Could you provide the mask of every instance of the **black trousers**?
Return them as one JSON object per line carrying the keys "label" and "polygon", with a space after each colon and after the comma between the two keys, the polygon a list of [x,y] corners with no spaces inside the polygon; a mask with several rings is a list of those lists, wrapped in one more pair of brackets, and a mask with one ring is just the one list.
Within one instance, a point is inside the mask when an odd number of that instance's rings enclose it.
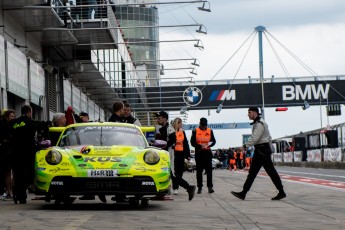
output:
{"label": "black trousers", "polygon": [[189,187],[189,183],[183,179],[184,165],[184,159],[183,152],[175,151],[174,156],[174,176],[172,173],[172,179],[173,189],[176,190],[180,187],[178,186],[180,186],[186,189]]}
{"label": "black trousers", "polygon": [[207,150],[203,151],[197,151],[195,155],[196,166],[196,170],[197,186],[199,188],[203,187],[203,170],[205,169],[207,176],[207,186],[208,188],[212,188],[213,187],[212,176],[212,154],[211,150]]}
{"label": "black trousers", "polygon": [[272,181],[276,187],[280,192],[283,191],[283,186],[280,178],[273,164],[271,157],[272,152],[270,146],[267,142],[267,144],[263,144],[256,146],[255,147],[254,155],[253,157],[251,166],[249,170],[249,173],[243,187],[244,192],[248,192],[249,191],[256,177],[262,166],[263,166],[265,170],[270,177]]}
{"label": "black trousers", "polygon": [[26,191],[29,185],[31,180],[30,175],[30,170],[26,165],[22,164],[14,164],[13,167],[13,174],[14,184],[12,189],[14,198],[18,200],[19,201],[23,201],[27,199],[27,196]]}
{"label": "black trousers", "polygon": [[239,158],[236,159],[237,168],[239,169],[243,169],[243,165],[242,162],[243,160]]}
{"label": "black trousers", "polygon": [[14,182],[12,190],[15,199],[19,201],[23,201],[27,199],[27,195],[26,192],[30,184],[34,184],[35,162],[34,148],[31,152],[29,147],[26,148],[21,148],[13,149],[11,157],[12,161],[12,165],[13,179]]}

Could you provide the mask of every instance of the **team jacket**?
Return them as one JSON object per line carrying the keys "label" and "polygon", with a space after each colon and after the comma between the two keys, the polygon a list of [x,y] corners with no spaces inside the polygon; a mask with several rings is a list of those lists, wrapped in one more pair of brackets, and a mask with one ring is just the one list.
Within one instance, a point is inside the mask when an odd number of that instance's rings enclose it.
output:
{"label": "team jacket", "polygon": [[257,117],[252,124],[253,126],[252,128],[252,132],[251,136],[246,144],[247,147],[253,146],[255,145],[267,143],[271,143],[272,141],[272,139],[270,133],[268,129],[268,125],[267,124],[261,117]]}

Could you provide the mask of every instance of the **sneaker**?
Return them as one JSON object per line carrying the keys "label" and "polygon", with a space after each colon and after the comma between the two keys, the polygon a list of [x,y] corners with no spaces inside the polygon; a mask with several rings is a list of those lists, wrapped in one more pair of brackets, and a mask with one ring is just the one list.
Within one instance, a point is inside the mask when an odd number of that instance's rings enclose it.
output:
{"label": "sneaker", "polygon": [[9,195],[8,195],[1,200],[5,201],[13,201],[13,197]]}
{"label": "sneaker", "polygon": [[244,200],[246,195],[243,191],[241,192],[237,192],[231,191],[231,194],[238,198],[242,200]]}
{"label": "sneaker", "polygon": [[0,199],[3,199],[7,197],[7,194],[5,192],[4,194],[0,196]]}
{"label": "sneaker", "polygon": [[199,187],[197,193],[197,194],[201,194],[202,193],[202,189],[203,188]]}
{"label": "sneaker", "polygon": [[80,197],[79,196],[79,200],[95,200],[95,195],[84,195]]}
{"label": "sneaker", "polygon": [[211,187],[209,188],[208,189],[208,193],[214,193],[214,189]]}
{"label": "sneaker", "polygon": [[270,200],[280,200],[286,197],[286,196],[285,192],[279,192],[277,196],[274,197]]}
{"label": "sneaker", "polygon": [[178,190],[176,189],[173,190],[173,195],[178,195]]}
{"label": "sneaker", "polygon": [[189,197],[189,201],[190,201],[194,198],[196,187],[197,186],[191,185],[187,188],[187,190]]}

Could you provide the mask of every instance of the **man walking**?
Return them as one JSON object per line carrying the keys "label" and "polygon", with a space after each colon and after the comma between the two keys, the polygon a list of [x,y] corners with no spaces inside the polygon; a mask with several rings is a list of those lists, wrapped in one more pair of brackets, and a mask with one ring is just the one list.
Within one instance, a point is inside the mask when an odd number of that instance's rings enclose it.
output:
{"label": "man walking", "polygon": [[271,148],[271,144],[272,140],[268,127],[267,123],[261,118],[258,107],[250,107],[248,110],[248,115],[249,119],[254,121],[250,124],[253,125],[252,129],[252,133],[250,138],[244,147],[249,147],[254,146],[255,148],[251,166],[246,180],[243,186],[243,190],[240,192],[236,192],[230,191],[236,197],[243,200],[245,199],[247,193],[250,189],[261,167],[263,166],[269,176],[279,192],[277,196],[271,199],[274,200],[280,200],[286,197],[281,180],[273,164],[271,157],[272,152]]}
{"label": "man walking", "polygon": [[212,130],[207,127],[207,118],[201,118],[199,123],[199,127],[192,131],[191,144],[195,149],[196,173],[197,180],[198,194],[201,194],[203,185],[203,180],[202,175],[204,168],[207,175],[207,185],[209,193],[214,193],[212,179],[212,156],[211,147],[215,145],[216,141]]}

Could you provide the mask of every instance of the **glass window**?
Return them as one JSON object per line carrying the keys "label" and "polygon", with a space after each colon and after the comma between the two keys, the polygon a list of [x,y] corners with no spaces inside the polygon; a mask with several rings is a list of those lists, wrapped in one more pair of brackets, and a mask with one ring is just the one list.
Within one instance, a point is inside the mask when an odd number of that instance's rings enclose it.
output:
{"label": "glass window", "polygon": [[61,140],[59,144],[59,147],[84,145],[103,146],[123,145],[126,146],[136,146],[145,148],[147,145],[145,137],[142,134],[139,129],[130,127],[114,126],[101,126],[87,126],[73,127],[65,130],[62,136]]}

